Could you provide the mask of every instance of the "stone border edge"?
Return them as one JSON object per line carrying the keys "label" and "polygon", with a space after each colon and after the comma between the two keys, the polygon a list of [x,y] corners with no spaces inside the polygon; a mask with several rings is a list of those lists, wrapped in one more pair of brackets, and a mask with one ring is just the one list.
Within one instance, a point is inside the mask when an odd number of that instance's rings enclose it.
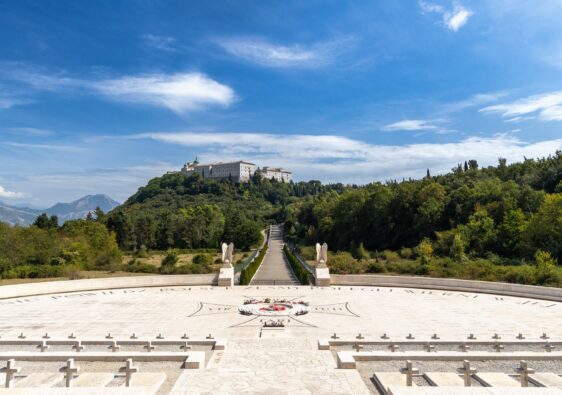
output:
{"label": "stone border edge", "polygon": [[412,288],[462,292],[481,293],[505,296],[521,297],[535,299],[562,302],[562,288],[546,287],[508,283],[442,278],[402,276],[366,275],[341,275],[331,274],[331,286],[359,286],[382,287]]}
{"label": "stone border edge", "polygon": [[173,286],[212,286],[217,285],[218,279],[218,273],[200,275],[170,275],[118,277],[75,280],[50,281],[9,285],[0,286],[0,300],[5,299],[43,295],[104,290],[134,288]]}

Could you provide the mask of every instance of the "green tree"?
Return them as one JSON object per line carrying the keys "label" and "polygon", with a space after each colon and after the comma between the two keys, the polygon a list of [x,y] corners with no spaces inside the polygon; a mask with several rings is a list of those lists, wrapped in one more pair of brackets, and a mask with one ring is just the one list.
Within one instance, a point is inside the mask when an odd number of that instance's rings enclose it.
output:
{"label": "green tree", "polygon": [[538,250],[548,251],[552,256],[558,259],[562,259],[562,194],[553,194],[551,195],[546,195],[544,200],[537,213],[531,216],[529,222],[522,235],[522,247],[527,256],[531,256]]}
{"label": "green tree", "polygon": [[424,238],[418,245],[417,247],[417,251],[420,257],[422,264],[426,265],[429,264],[433,255],[433,246],[431,242],[428,238]]}

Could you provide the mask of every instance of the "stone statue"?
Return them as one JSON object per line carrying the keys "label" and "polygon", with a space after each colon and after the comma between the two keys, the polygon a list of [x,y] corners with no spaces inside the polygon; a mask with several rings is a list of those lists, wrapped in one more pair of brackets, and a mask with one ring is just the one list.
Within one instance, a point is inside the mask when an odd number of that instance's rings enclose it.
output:
{"label": "stone statue", "polygon": [[228,246],[226,243],[222,243],[222,255],[223,267],[232,267],[233,258],[233,254],[234,246],[232,242]]}
{"label": "stone statue", "polygon": [[317,267],[326,267],[327,262],[328,258],[328,245],[325,243],[321,245],[319,244],[321,243],[317,243],[316,246],[316,253],[317,251],[316,261]]}

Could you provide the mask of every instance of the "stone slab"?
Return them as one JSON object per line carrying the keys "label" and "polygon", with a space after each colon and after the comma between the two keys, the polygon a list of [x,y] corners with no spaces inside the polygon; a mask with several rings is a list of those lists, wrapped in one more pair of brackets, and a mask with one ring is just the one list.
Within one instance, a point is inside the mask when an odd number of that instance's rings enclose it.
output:
{"label": "stone slab", "polygon": [[544,373],[539,372],[531,375],[529,375],[529,380],[535,382],[540,385],[547,387],[557,387],[562,389],[562,377],[554,373],[548,372],[542,372]]}
{"label": "stone slab", "polygon": [[59,381],[63,380],[63,375],[59,373],[33,373],[15,383],[15,387],[21,388],[24,387],[51,387]]}
{"label": "stone slab", "polygon": [[200,369],[204,368],[205,362],[205,352],[199,352],[195,351],[197,352],[189,352],[185,354],[186,358],[183,367],[185,369]]}
{"label": "stone slab", "polygon": [[166,373],[136,373],[132,375],[130,386],[133,387],[146,387],[155,393],[157,392],[160,387],[166,379]]}
{"label": "stone slab", "polygon": [[426,372],[424,375],[429,382],[434,385],[440,387],[464,387],[464,381],[458,374],[450,372]]}
{"label": "stone slab", "polygon": [[486,386],[493,387],[521,387],[520,382],[515,380],[515,379],[504,373],[490,372],[479,372],[473,376],[479,381]]}
{"label": "stone slab", "polygon": [[220,270],[218,278],[218,286],[225,287],[230,287],[234,285],[234,268],[230,267],[231,268],[220,268]]}
{"label": "stone slab", "polygon": [[324,339],[320,339],[319,341],[318,339],[318,350],[330,350],[330,343],[329,341]]}
{"label": "stone slab", "polygon": [[325,287],[330,286],[331,282],[330,271],[329,273],[329,268],[315,268],[315,285],[319,287]]}
{"label": "stone slab", "polygon": [[0,395],[154,395],[154,392],[147,388],[141,387],[100,387],[66,388],[62,387],[60,388],[14,388],[10,389],[0,388]]}
{"label": "stone slab", "polygon": [[73,388],[86,387],[104,387],[115,378],[114,374],[110,373],[83,373],[73,380],[71,384]]}
{"label": "stone slab", "polygon": [[495,387],[497,388],[489,387],[407,387],[391,386],[388,395],[471,395],[561,395],[562,391],[554,388],[535,388],[531,387],[523,388],[513,388],[509,387],[505,388]]}
{"label": "stone slab", "polygon": [[[394,387],[399,386],[406,386],[406,375],[399,372],[377,372],[372,376],[378,388],[385,393],[389,393],[388,388],[392,386]],[[413,387],[417,386],[414,382]]]}

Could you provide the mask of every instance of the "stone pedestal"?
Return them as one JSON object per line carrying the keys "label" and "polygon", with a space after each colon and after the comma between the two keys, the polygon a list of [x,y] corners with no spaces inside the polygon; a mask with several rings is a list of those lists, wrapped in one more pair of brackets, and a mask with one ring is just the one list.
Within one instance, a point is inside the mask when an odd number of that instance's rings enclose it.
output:
{"label": "stone pedestal", "polygon": [[227,287],[232,287],[234,283],[234,268],[232,267],[224,267],[220,269],[220,271],[218,279],[218,286]]}
{"label": "stone pedestal", "polygon": [[323,287],[330,286],[331,284],[329,269],[330,268],[324,267],[315,267],[315,272],[316,286]]}

